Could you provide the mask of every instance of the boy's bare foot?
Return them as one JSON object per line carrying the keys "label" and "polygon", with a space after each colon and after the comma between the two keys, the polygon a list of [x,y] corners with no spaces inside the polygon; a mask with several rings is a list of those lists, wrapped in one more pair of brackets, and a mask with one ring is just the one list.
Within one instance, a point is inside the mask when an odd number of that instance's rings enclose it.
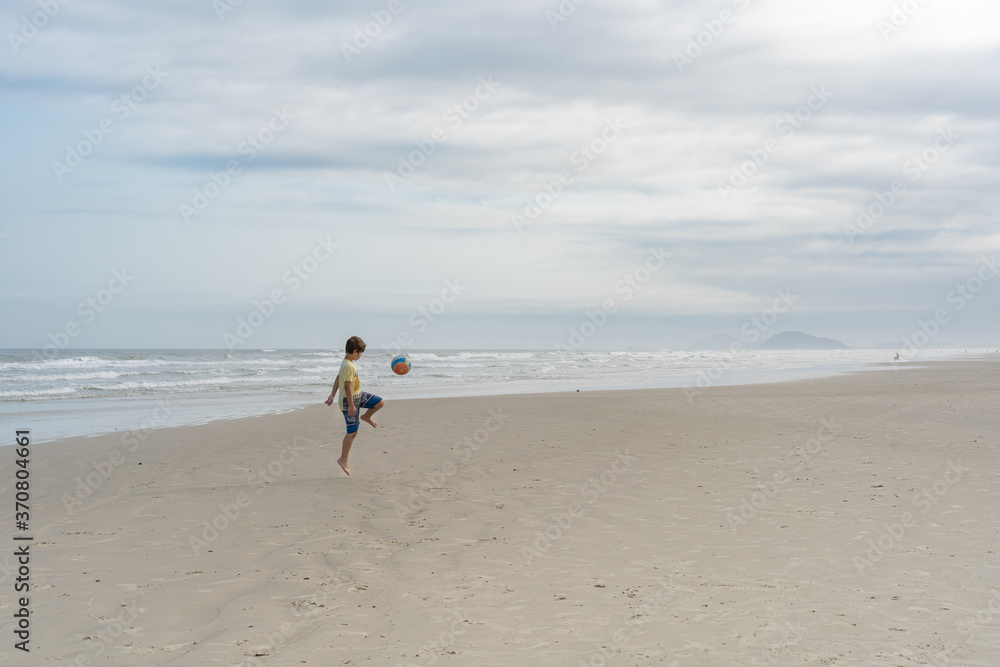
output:
{"label": "boy's bare foot", "polygon": [[372,426],[376,428],[377,428],[377,425],[375,421],[370,417],[366,415],[360,417],[361,420],[366,422],[370,424]]}
{"label": "boy's bare foot", "polygon": [[342,459],[338,459],[337,462],[347,475],[350,476],[350,473],[347,465]]}

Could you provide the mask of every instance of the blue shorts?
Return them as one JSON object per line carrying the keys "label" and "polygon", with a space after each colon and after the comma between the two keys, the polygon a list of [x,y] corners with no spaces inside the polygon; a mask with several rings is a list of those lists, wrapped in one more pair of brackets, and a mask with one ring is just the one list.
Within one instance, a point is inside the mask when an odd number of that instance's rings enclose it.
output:
{"label": "blue shorts", "polygon": [[356,411],[353,418],[349,416],[348,410],[342,410],[346,423],[348,434],[356,433],[359,429],[361,409],[369,409],[377,405],[383,400],[382,398],[367,392],[361,392],[360,399],[355,400]]}

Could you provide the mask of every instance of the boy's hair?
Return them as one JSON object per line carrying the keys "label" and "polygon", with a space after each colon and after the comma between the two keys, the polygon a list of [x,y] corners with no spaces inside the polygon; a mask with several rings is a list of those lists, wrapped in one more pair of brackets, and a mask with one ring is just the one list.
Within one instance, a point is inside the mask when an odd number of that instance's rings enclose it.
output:
{"label": "boy's hair", "polygon": [[348,355],[356,351],[364,352],[366,348],[365,342],[359,336],[351,336],[346,342],[345,350]]}

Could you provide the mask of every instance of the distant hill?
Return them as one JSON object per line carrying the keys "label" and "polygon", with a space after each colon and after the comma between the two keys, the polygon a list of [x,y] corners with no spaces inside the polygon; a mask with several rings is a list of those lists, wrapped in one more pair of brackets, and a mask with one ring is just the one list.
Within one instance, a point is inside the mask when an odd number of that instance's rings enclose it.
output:
{"label": "distant hill", "polygon": [[715,335],[702,338],[696,341],[689,346],[689,350],[694,351],[702,350],[717,351],[728,351],[734,342],[738,342],[736,338],[728,334],[720,333]]}
{"label": "distant hill", "polygon": [[787,331],[776,334],[760,345],[759,349],[799,349],[803,350],[828,349],[848,349],[847,345],[837,340],[818,337],[795,331]]}

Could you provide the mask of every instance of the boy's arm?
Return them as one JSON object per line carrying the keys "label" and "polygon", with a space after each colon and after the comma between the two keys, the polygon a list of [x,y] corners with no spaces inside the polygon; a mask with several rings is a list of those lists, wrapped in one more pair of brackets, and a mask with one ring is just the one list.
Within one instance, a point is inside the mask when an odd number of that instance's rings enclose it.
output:
{"label": "boy's arm", "polygon": [[353,417],[354,413],[358,410],[354,404],[352,388],[352,382],[348,380],[344,380],[344,395],[346,398],[348,409],[348,414]]}
{"label": "boy's arm", "polygon": [[337,391],[337,385],[335,384],[332,389],[331,394],[325,402],[328,406],[333,404]]}
{"label": "boy's arm", "polygon": [[333,404],[338,390],[339,376],[338,377],[338,382],[333,385],[331,393],[327,400],[326,399],[325,404],[329,406]]}

